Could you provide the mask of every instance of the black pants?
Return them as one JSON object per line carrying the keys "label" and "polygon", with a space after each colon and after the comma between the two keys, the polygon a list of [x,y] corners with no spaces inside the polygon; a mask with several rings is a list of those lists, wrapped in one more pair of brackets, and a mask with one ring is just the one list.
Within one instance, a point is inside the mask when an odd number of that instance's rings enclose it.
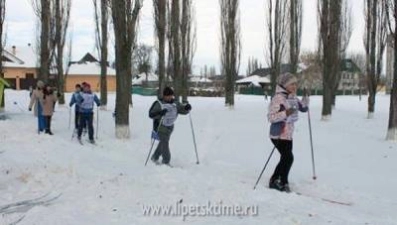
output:
{"label": "black pants", "polygon": [[79,128],[80,114],[78,111],[75,111],[75,116],[74,121],[75,119],[74,123],[75,121],[75,129],[77,130]]}
{"label": "black pants", "polygon": [[46,127],[47,128],[45,128],[47,132],[51,131],[51,122],[52,116],[44,116]]}
{"label": "black pants", "polygon": [[294,158],[292,151],[293,146],[293,142],[288,140],[272,139],[271,140],[272,142],[279,152],[280,154],[280,160],[271,178],[271,181],[280,178],[282,184],[288,184],[288,177]]}
{"label": "black pants", "polygon": [[84,127],[87,126],[88,126],[88,130],[89,138],[90,140],[94,140],[94,136],[93,121],[93,113],[80,113],[80,118],[78,132],[78,138],[81,138],[82,132]]}
{"label": "black pants", "polygon": [[171,159],[171,155],[169,145],[170,136],[171,136],[173,129],[173,127],[167,127],[166,130],[167,128],[169,132],[158,132],[159,138],[160,140],[158,145],[152,157],[153,157],[153,159],[157,161],[161,155],[162,157],[162,163],[165,164],[169,164]]}

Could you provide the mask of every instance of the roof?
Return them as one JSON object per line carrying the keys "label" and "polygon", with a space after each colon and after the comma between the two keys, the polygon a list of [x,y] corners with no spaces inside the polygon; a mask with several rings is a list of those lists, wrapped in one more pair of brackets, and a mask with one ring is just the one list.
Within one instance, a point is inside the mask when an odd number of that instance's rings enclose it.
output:
{"label": "roof", "polygon": [[[101,68],[99,63],[95,62],[84,62],[86,63],[72,64],[70,65],[68,73],[68,76],[75,76],[79,75],[92,76],[100,76],[101,72]],[[110,76],[116,76],[116,71],[112,68],[108,67],[107,70],[107,75]]]}
{"label": "roof", "polygon": [[[263,77],[271,75],[271,68],[261,68],[252,72],[250,75],[257,75]],[[280,74],[283,74],[288,72],[291,73],[292,71],[292,65],[290,64],[282,64],[280,70]],[[306,67],[303,63],[299,63],[298,66],[298,70],[297,68],[298,73],[306,69]]]}
{"label": "roof", "polygon": [[[2,55],[3,67],[25,68],[37,68],[37,59],[38,57],[34,50],[35,49],[31,46],[14,46],[10,48],[5,48]],[[15,54],[13,54],[14,52],[15,50]]]}
{"label": "roof", "polygon": [[212,80],[205,77],[199,76],[191,76],[190,79],[191,82],[204,83],[211,83],[212,81]]}
{"label": "roof", "polygon": [[86,55],[78,62],[99,62],[99,60],[98,60],[90,53],[86,53]]}
{"label": "roof", "polygon": [[[227,78],[226,77],[225,75],[214,75],[216,76],[211,76],[209,79],[213,81],[223,81]],[[239,75],[237,77],[236,75],[236,80],[244,78],[246,76]]]}
{"label": "roof", "polygon": [[355,62],[351,59],[344,59],[343,61],[342,59],[341,66],[341,71],[355,73],[360,73],[362,72]]}
{"label": "roof", "polygon": [[[133,77],[132,81],[132,85],[142,85],[145,80],[146,82],[146,74],[144,73],[140,73],[142,74],[137,75],[134,77]],[[158,81],[158,77],[157,75],[152,73],[148,73],[148,81]]]}
{"label": "roof", "polygon": [[263,84],[270,83],[270,81],[268,77],[261,77],[257,75],[252,75],[236,81],[237,84],[251,84],[251,83],[255,85],[256,84]]}

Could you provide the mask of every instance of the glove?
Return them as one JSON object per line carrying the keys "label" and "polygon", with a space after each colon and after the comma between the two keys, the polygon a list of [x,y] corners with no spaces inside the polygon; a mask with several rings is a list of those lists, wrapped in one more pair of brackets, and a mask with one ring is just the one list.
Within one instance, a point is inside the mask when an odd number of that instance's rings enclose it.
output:
{"label": "glove", "polygon": [[158,114],[162,116],[163,116],[169,111],[166,109],[162,109],[164,110],[161,110]]}
{"label": "glove", "polygon": [[297,109],[291,108],[290,108],[286,110],[286,115],[289,116],[297,111],[295,110]]}
{"label": "glove", "polygon": [[27,110],[31,111],[33,109],[30,108]]}
{"label": "glove", "polygon": [[184,108],[185,110],[190,111],[192,108],[193,107],[189,104],[186,104]]}

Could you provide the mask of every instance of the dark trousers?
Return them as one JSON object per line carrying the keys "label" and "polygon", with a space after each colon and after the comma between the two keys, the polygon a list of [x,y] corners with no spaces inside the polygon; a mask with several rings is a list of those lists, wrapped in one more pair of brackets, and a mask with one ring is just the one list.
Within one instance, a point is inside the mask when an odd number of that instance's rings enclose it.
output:
{"label": "dark trousers", "polygon": [[159,132],[159,137],[160,141],[152,157],[153,159],[157,161],[161,155],[162,157],[162,162],[163,164],[167,164],[170,162],[171,156],[169,146],[169,142],[171,134],[172,133],[167,133]]}
{"label": "dark trousers", "polygon": [[293,146],[293,142],[288,140],[272,139],[271,140],[272,142],[279,152],[280,154],[280,160],[271,178],[271,181],[273,181],[279,178],[280,178],[282,184],[288,184],[288,177],[294,158],[292,151]]}
{"label": "dark trousers", "polygon": [[80,113],[79,117],[80,117],[79,123],[78,134],[78,138],[81,138],[81,135],[83,131],[83,129],[86,125],[88,127],[88,131],[89,137],[90,140],[94,140],[94,136],[93,121],[93,113]]}
{"label": "dark trousers", "polygon": [[74,121],[75,119],[74,123],[75,121],[75,129],[77,130],[79,128],[80,114],[78,111],[75,111],[75,116]]}
{"label": "dark trousers", "polygon": [[45,121],[46,129],[47,132],[51,131],[51,122],[52,116],[44,116]]}

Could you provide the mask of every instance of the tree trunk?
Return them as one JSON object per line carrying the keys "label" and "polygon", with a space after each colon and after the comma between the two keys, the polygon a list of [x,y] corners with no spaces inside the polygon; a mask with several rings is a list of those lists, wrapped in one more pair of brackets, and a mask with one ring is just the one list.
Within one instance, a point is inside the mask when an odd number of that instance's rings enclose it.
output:
{"label": "tree trunk", "polygon": [[173,46],[173,76],[174,82],[175,100],[180,101],[179,97],[180,98],[182,90],[181,91],[182,87],[181,64],[180,35],[180,25],[179,27],[180,21],[180,1],[178,0],[172,0],[171,19],[171,27]]}
{"label": "tree trunk", "polygon": [[225,75],[225,80],[224,84],[225,92],[225,106],[232,108],[234,107],[234,103],[235,81],[238,74],[240,63],[241,53],[240,30],[239,5],[239,1],[237,0],[230,1],[224,0],[220,0],[221,18],[221,66],[222,75]]}
{"label": "tree trunk", "polygon": [[376,70],[376,46],[377,24],[377,3],[378,5],[377,0],[372,0],[373,2],[371,14],[370,17],[372,18],[371,22],[370,43],[371,52],[370,55],[370,72],[368,82],[369,95],[368,100],[368,117],[369,119],[373,118],[373,117],[375,106],[376,85],[377,85],[375,78]]}
{"label": "tree trunk", "polygon": [[38,73],[38,79],[44,81],[44,82],[48,82],[49,75],[50,61],[50,49],[49,45],[50,41],[50,23],[51,15],[50,0],[41,0],[41,16],[40,20],[41,24],[40,47],[40,65]]}
{"label": "tree trunk", "polygon": [[325,84],[323,91],[323,99],[322,116],[322,120],[324,120],[325,121],[330,120],[332,112],[332,91],[330,87],[326,85]]}
{"label": "tree trunk", "polygon": [[[0,3],[0,56],[4,55],[3,54],[4,45],[3,40],[4,40],[3,37],[4,27],[5,13],[6,7],[5,9],[6,0],[1,0]],[[0,75],[3,74],[3,60],[0,60]],[[3,108],[4,106],[4,101],[1,101],[1,98],[0,100],[2,103],[0,106],[0,108]]]}
{"label": "tree trunk", "polygon": [[[390,101],[389,118],[388,129],[387,133],[386,140],[397,141],[397,57],[394,57],[394,64],[393,75],[392,88],[390,96]],[[397,40],[397,23],[394,23],[394,31],[393,35],[394,39],[394,56],[397,56],[397,50],[396,46]],[[394,10],[393,8],[394,15],[394,19],[396,22],[397,16],[397,0],[395,0],[394,3]]]}
{"label": "tree trunk", "polygon": [[63,94],[64,92],[64,80],[63,59],[63,47],[62,43],[63,27],[62,20],[63,18],[61,12],[61,0],[56,0],[55,3],[55,46],[57,51],[55,62],[56,60],[57,74],[57,85],[58,93],[60,93],[59,104],[65,104],[65,99]]}
{"label": "tree trunk", "polygon": [[339,51],[340,49],[339,40],[341,21],[341,0],[325,0],[321,2],[320,15],[320,29],[322,48],[322,55],[323,77],[323,98],[322,119],[327,120],[331,118],[332,112],[332,107],[333,97],[335,93],[335,87],[337,80],[337,75],[339,72],[340,57]]}
{"label": "tree trunk", "polygon": [[108,64],[107,60],[108,56],[108,8],[108,1],[110,0],[101,0],[101,36],[100,51],[101,55],[100,60],[101,71],[100,84],[100,89],[101,109],[102,109],[106,110],[107,102],[107,70]]}
{"label": "tree trunk", "polygon": [[112,14],[114,27],[115,37],[116,72],[117,73],[116,80],[116,115],[115,119],[116,133],[116,137],[122,139],[127,139],[130,137],[129,118],[129,106],[132,100],[131,95],[132,62],[132,50],[135,43],[137,22],[139,14],[142,4],[140,0],[134,0],[135,4],[132,9],[132,2],[124,0],[112,0]]}
{"label": "tree trunk", "polygon": [[165,86],[165,75],[166,71],[165,58],[166,33],[166,24],[167,26],[166,19],[167,8],[166,1],[164,0],[156,0],[154,1],[155,17],[155,23],[158,45],[158,63],[159,83],[158,98],[162,98],[162,93]]}

